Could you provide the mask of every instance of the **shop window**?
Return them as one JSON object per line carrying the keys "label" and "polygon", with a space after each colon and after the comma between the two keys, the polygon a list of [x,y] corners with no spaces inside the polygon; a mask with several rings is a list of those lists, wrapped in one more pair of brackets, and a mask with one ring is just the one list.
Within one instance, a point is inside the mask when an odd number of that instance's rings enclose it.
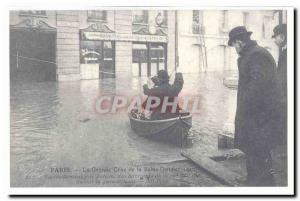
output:
{"label": "shop window", "polygon": [[104,49],[112,49],[112,43],[109,41],[104,41]]}
{"label": "shop window", "polygon": [[103,57],[104,55],[103,59],[107,61],[109,60],[113,60],[114,54],[113,48],[112,46],[112,42],[110,41],[104,41],[103,44]]}
{"label": "shop window", "polygon": [[203,11],[195,10],[193,10],[193,15],[192,32],[194,34],[204,34],[205,30],[204,32],[203,19]]}
{"label": "shop window", "polygon": [[133,43],[133,48],[132,52],[133,58],[132,57],[133,62],[132,67],[132,75],[135,76],[152,76],[156,75],[158,71],[163,69],[167,69],[166,64],[166,44],[158,43]]}
{"label": "shop window", "polygon": [[137,10],[133,11],[133,24],[148,24],[148,11],[144,10]]}
{"label": "shop window", "polygon": [[148,49],[146,44],[133,44],[133,50],[132,54],[133,54],[132,60],[133,58],[133,63],[146,63],[148,62],[147,57],[148,59]]}
{"label": "shop window", "polygon": [[151,44],[150,49],[151,50],[150,53],[151,62],[155,61],[156,63],[158,59],[160,63],[161,62],[164,62],[164,49],[163,45],[155,44]]}
{"label": "shop window", "polygon": [[101,41],[81,41],[80,58],[81,64],[87,64],[96,63],[100,63],[100,62],[102,58],[102,52],[101,50],[102,46]]}
{"label": "shop window", "polygon": [[22,16],[35,16],[46,17],[46,11],[44,10],[21,10],[20,12],[19,10],[19,15]]}
{"label": "shop window", "polygon": [[107,21],[107,11],[99,10],[89,10],[91,11],[87,11],[88,19],[88,21]]}

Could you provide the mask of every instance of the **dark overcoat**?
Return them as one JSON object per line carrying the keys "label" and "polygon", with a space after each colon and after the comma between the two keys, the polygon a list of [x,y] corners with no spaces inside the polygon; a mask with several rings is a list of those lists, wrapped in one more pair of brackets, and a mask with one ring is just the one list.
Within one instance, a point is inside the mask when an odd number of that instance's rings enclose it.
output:
{"label": "dark overcoat", "polygon": [[238,59],[239,79],[238,85],[237,104],[235,123],[235,140],[234,138],[235,147],[240,149],[246,153],[252,152],[260,154],[264,150],[268,150],[277,145],[278,141],[279,129],[278,127],[280,119],[280,102],[278,85],[276,77],[276,64],[271,54],[266,49],[261,47],[254,41],[250,41],[243,49]]}
{"label": "dark overcoat", "polygon": [[277,72],[279,82],[281,93],[283,97],[282,97],[286,102],[287,92],[287,49],[285,49],[280,52],[278,63]]}
{"label": "dark overcoat", "polygon": [[280,88],[282,104],[282,125],[282,132],[281,139],[282,145],[286,146],[287,140],[287,50],[286,48],[280,52],[278,63],[277,72],[278,80]]}

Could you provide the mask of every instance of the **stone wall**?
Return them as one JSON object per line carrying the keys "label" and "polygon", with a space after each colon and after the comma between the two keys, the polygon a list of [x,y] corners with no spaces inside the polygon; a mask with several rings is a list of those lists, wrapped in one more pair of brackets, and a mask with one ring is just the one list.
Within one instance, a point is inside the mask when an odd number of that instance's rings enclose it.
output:
{"label": "stone wall", "polygon": [[175,11],[173,10],[169,10],[168,13],[168,36],[167,53],[167,62],[168,72],[171,73],[174,71],[175,71]]}
{"label": "stone wall", "polygon": [[[130,41],[116,41],[115,44],[115,67],[116,77],[131,77],[132,61],[132,42]],[[132,34],[132,11],[126,10],[118,10],[115,14],[115,30],[117,33]]]}
{"label": "stone wall", "polygon": [[56,52],[57,58],[57,81],[73,81],[80,80],[80,72],[79,41],[79,16],[78,11],[57,11],[57,48]]}

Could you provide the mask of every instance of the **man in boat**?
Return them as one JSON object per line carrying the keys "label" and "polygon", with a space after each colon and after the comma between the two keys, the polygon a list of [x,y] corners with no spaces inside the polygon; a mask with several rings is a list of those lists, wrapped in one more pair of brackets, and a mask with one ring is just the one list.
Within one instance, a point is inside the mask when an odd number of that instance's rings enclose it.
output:
{"label": "man in boat", "polygon": [[229,33],[229,38],[228,45],[234,47],[239,56],[238,60],[239,78],[238,84],[237,105],[235,121],[235,132],[234,145],[246,154],[247,182],[248,186],[275,186],[273,174],[271,151],[278,143],[280,132],[280,110],[279,93],[277,80],[275,79],[276,75],[276,68],[275,62],[272,56],[265,48],[261,47],[254,41],[250,39],[251,32],[247,31],[244,26],[239,26],[232,29]]}
{"label": "man in boat", "polygon": [[160,83],[158,77],[159,76],[155,76],[151,78],[151,80],[154,84],[154,87],[158,87]]}
{"label": "man in boat", "polygon": [[[172,118],[178,116],[180,109],[180,108],[176,102],[176,108],[175,112],[172,111],[173,107],[173,106],[168,105],[165,109],[165,111],[163,111],[163,107],[164,99],[167,99],[167,102],[170,103],[176,101],[177,101],[178,95],[182,89],[184,81],[183,82],[183,77],[181,73],[176,73],[174,82],[173,85],[169,84],[169,76],[166,70],[159,70],[157,76],[158,81],[158,85],[150,89],[146,83],[143,87],[144,91],[144,94],[148,96],[147,101],[148,101],[150,96],[155,97],[157,97],[160,101],[158,106],[150,109],[152,113],[151,114],[151,118],[152,120],[156,120]],[[147,103],[145,102],[143,105],[144,109]]]}
{"label": "man in boat", "polygon": [[[150,119],[146,117],[144,112],[146,111],[138,112],[140,111],[136,108],[135,108],[130,111],[132,117],[137,119],[148,120]],[[151,79],[151,81],[152,81],[154,85],[153,88],[158,87],[160,83],[158,78],[157,76],[153,76]],[[146,105],[149,99],[147,98],[142,104],[142,108],[145,109],[146,107]]]}

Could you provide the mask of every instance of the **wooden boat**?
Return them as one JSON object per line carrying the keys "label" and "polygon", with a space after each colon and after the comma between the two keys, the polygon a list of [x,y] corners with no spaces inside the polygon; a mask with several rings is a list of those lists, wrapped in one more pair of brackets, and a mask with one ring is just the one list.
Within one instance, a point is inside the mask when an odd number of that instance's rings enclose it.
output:
{"label": "wooden boat", "polygon": [[156,140],[163,141],[174,144],[180,146],[185,146],[188,134],[189,131],[192,125],[192,115],[190,114],[173,118],[160,120],[144,120],[138,119],[133,117],[132,114],[129,114],[130,123],[132,130],[134,130],[138,135],[142,136]]}

